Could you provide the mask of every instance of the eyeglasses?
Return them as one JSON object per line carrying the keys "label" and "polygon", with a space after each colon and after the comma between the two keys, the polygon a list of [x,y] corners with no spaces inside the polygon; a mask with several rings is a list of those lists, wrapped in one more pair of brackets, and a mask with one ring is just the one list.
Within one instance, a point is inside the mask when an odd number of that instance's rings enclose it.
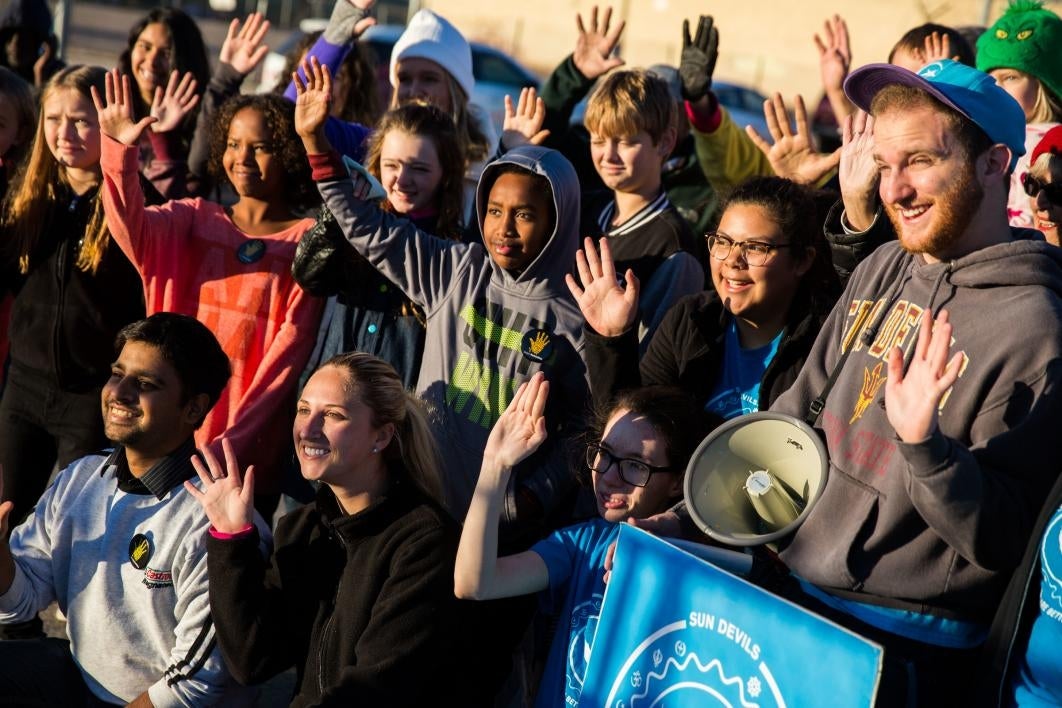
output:
{"label": "eyeglasses", "polygon": [[738,246],[742,257],[749,266],[761,266],[765,264],[775,250],[791,247],[791,244],[772,244],[754,240],[744,241],[737,241],[719,232],[707,233],[707,239],[711,256],[718,260],[726,260],[730,255],[733,248]]}
{"label": "eyeglasses", "polygon": [[1062,206],[1062,182],[1053,182],[1049,183],[1043,182],[1028,173],[1024,173],[1021,178],[1022,184],[1027,195],[1034,198],[1042,191],[1043,191],[1047,200],[1055,206]]}
{"label": "eyeglasses", "polygon": [[640,460],[629,458],[621,458],[617,457],[600,444],[591,444],[587,446],[586,457],[586,463],[591,470],[600,474],[606,473],[613,464],[617,465],[619,476],[625,483],[638,487],[645,487],[653,474],[674,471],[672,467],[659,467],[650,465]]}

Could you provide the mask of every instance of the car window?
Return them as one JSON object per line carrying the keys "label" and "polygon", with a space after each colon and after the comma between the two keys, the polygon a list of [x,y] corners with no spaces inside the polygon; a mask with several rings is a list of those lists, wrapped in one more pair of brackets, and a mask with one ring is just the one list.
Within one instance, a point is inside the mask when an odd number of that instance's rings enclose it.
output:
{"label": "car window", "polygon": [[481,81],[514,86],[515,87],[522,87],[529,84],[529,80],[525,73],[503,57],[490,53],[473,51],[473,73],[477,81]]}

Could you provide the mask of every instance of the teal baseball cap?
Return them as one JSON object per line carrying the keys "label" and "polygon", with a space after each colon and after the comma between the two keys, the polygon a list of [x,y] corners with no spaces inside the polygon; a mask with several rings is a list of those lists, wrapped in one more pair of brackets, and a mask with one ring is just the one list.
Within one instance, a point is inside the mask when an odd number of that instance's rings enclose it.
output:
{"label": "teal baseball cap", "polygon": [[895,65],[876,63],[861,67],[850,74],[844,84],[845,94],[860,108],[869,112],[872,101],[879,91],[890,85],[905,85],[923,90],[974,123],[995,143],[1001,143],[1009,147],[1012,153],[1010,168],[1014,169],[1017,159],[1026,152],[1025,144],[1026,128],[1025,115],[1020,105],[986,73],[952,60],[947,59],[927,64],[916,73]]}

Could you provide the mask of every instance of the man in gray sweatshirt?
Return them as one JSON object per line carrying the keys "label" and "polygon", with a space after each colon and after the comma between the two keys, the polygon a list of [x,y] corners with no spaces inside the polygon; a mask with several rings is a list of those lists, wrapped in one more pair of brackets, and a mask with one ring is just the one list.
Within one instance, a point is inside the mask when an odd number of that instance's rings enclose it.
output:
{"label": "man in gray sweatshirt", "polygon": [[[209,522],[196,500],[182,488],[183,481],[196,478],[190,459],[195,450],[192,436],[230,378],[230,363],[211,332],[194,318],[170,313],[159,313],[123,328],[116,341],[117,358],[101,396],[105,433],[117,445],[110,454],[84,456],[59,473],[28,519],[13,531],[9,541],[0,539],[0,623],[28,620],[55,600],[66,616],[69,641],[53,639],[0,642],[0,704],[9,698],[19,705],[59,705],[122,704],[163,707],[246,704],[249,695],[230,678],[217,649],[209,607],[205,536]],[[0,537],[6,537],[11,503],[0,504]]]}

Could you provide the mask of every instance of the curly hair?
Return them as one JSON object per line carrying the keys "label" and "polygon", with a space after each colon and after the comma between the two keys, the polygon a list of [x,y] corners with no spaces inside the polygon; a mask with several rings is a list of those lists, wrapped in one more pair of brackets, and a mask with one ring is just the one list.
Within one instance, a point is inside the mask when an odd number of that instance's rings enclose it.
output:
{"label": "curly hair", "polygon": [[223,155],[226,149],[230,124],[237,113],[245,109],[255,110],[261,115],[271,137],[270,142],[274,154],[284,169],[284,190],[277,198],[286,200],[292,210],[307,210],[320,203],[320,196],[311,177],[311,172],[304,148],[294,129],[294,104],[280,96],[268,94],[254,95],[238,95],[228,100],[220,109],[211,135],[209,173],[220,185],[230,182],[223,166]]}
{"label": "curly hair", "polygon": [[[462,233],[463,189],[465,158],[462,143],[451,118],[433,105],[419,103],[409,103],[389,111],[383,116],[370,139],[366,154],[366,169],[376,177],[380,179],[382,145],[387,134],[394,131],[430,139],[435,147],[442,169],[442,177],[436,191],[434,202],[438,209],[436,235],[460,241]],[[390,205],[385,202],[384,209],[390,209]]]}

